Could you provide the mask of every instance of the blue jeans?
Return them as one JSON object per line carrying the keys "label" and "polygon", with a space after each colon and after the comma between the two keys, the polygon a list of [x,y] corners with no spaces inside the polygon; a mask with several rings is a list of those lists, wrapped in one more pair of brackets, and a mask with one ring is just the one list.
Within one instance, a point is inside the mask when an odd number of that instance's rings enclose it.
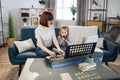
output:
{"label": "blue jeans", "polygon": [[[41,57],[44,58],[47,56],[51,56],[49,54],[42,50],[40,49],[42,48],[38,47],[36,49],[36,54]],[[50,50],[52,50],[52,46],[47,48]]]}

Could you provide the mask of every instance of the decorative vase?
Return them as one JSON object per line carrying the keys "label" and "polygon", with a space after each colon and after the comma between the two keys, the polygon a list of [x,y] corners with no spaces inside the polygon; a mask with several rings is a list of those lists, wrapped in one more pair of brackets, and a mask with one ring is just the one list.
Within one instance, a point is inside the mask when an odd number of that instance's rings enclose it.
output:
{"label": "decorative vase", "polygon": [[24,26],[27,26],[27,24],[28,23],[24,22]]}
{"label": "decorative vase", "polygon": [[72,19],[73,20],[75,20],[74,16]]}
{"label": "decorative vase", "polygon": [[9,46],[14,43],[14,41],[17,39],[15,38],[7,38],[7,45]]}
{"label": "decorative vase", "polygon": [[92,64],[93,62],[94,64],[94,59],[92,58],[88,58],[88,62]]}

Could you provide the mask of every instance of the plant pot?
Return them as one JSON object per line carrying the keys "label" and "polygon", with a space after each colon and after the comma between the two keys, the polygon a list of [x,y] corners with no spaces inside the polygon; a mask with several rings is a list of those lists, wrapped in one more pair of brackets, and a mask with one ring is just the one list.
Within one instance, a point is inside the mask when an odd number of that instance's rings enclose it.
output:
{"label": "plant pot", "polygon": [[93,62],[94,64],[94,59],[92,58],[88,58],[88,62],[92,64]]}
{"label": "plant pot", "polygon": [[7,40],[7,44],[9,47],[12,43],[13,44],[16,39],[17,38],[8,38]]}
{"label": "plant pot", "polygon": [[72,19],[73,20],[75,20],[74,16]]}

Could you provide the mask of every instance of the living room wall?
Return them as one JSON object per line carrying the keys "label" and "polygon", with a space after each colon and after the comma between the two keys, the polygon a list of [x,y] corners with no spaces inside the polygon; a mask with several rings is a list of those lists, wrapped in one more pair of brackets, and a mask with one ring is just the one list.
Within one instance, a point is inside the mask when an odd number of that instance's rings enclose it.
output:
{"label": "living room wall", "polygon": [[9,12],[13,14],[12,15],[14,23],[14,28],[15,36],[18,40],[20,37],[20,31],[19,22],[20,24],[19,17],[19,8],[31,8],[33,4],[35,8],[39,8],[40,7],[40,3],[39,5],[38,0],[1,0],[2,4],[2,8],[3,18],[3,22],[4,30],[5,42],[8,35],[6,34],[8,33],[7,29],[8,25],[7,27],[8,21],[8,14]]}
{"label": "living room wall", "polygon": [[[7,27],[8,21],[7,23],[8,19],[8,12],[11,12],[13,17],[14,25],[15,28],[14,29],[15,35],[17,39],[20,39],[20,31],[19,22],[20,24],[19,17],[19,8],[31,8],[33,4],[35,8],[39,8],[40,7],[40,3],[39,5],[38,0],[2,0],[2,4],[3,16],[4,27],[5,39],[7,38],[7,34],[8,30],[7,32]],[[120,8],[118,7],[120,7],[119,3],[120,5],[120,0],[108,0],[108,16],[117,16],[119,14],[120,16]],[[58,26],[64,22],[64,24],[68,24],[71,25],[76,23],[72,21],[67,21],[68,22],[64,21],[59,21],[59,23],[57,23],[57,27]],[[70,22],[71,24],[68,23]]]}
{"label": "living room wall", "polygon": [[118,14],[120,17],[120,0],[108,0],[108,17],[116,17]]}

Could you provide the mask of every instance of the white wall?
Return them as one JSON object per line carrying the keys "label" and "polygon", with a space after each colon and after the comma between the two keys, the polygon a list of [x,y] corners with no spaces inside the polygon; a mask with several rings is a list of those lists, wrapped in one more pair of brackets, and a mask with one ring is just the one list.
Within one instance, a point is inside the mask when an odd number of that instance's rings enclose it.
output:
{"label": "white wall", "polygon": [[108,17],[115,17],[119,14],[120,17],[120,0],[108,0]]}
{"label": "white wall", "polygon": [[57,20],[56,23],[56,25],[54,26],[59,27],[62,25],[72,26],[71,25],[73,26],[76,25],[76,21],[74,20],[75,21],[71,20],[64,20],[66,21],[62,20]]}
{"label": "white wall", "polygon": [[5,39],[6,39],[8,35],[7,36],[8,31],[7,31],[8,17],[8,12],[11,12],[13,17],[14,24],[14,28],[15,36],[18,40],[20,37],[20,31],[19,22],[20,24],[19,17],[19,8],[31,8],[32,6],[32,4],[35,8],[39,8],[40,7],[40,3],[39,5],[38,0],[2,0],[2,11],[3,15],[4,29],[4,34],[5,32],[4,36],[5,34]]}

